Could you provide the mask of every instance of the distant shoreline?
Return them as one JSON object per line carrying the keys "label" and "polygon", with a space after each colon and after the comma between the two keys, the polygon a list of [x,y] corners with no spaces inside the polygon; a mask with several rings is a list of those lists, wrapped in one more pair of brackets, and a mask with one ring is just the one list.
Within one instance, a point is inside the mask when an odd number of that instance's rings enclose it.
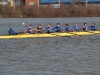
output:
{"label": "distant shoreline", "polygon": [[75,18],[80,17],[100,17],[100,5],[91,5],[87,6],[79,4],[80,5],[76,5],[72,4],[73,5],[68,6],[70,5],[61,5],[60,8],[54,8],[50,6],[41,6],[38,11],[37,7],[33,6],[35,7],[24,8],[26,7],[16,7],[16,9],[10,8],[12,7],[6,6],[2,7],[1,5],[0,10],[0,18],[70,18],[74,17],[72,18],[77,17]]}

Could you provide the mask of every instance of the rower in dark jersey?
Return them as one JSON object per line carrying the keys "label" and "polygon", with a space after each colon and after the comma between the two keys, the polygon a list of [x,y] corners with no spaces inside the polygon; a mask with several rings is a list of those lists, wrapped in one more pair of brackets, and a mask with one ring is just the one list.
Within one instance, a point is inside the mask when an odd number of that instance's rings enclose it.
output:
{"label": "rower in dark jersey", "polygon": [[28,33],[31,34],[33,30],[32,29],[32,25],[30,24],[28,28],[24,31],[24,33]]}
{"label": "rower in dark jersey", "polygon": [[42,27],[40,23],[37,28],[33,29],[35,32],[36,33],[42,33]]}
{"label": "rower in dark jersey", "polygon": [[95,31],[96,29],[95,25],[96,24],[92,23],[91,28],[92,31]]}
{"label": "rower in dark jersey", "polygon": [[47,33],[51,33],[52,31],[52,29],[50,25],[51,24],[47,24],[47,28],[46,26],[45,30]]}
{"label": "rower in dark jersey", "polygon": [[67,24],[65,24],[65,30],[66,32],[70,32],[71,31],[71,27]]}
{"label": "rower in dark jersey", "polygon": [[56,32],[61,32],[61,28],[59,23],[57,23],[57,25],[52,29]]}
{"label": "rower in dark jersey", "polygon": [[88,27],[86,23],[85,22],[82,28],[83,31],[87,31],[88,29]]}

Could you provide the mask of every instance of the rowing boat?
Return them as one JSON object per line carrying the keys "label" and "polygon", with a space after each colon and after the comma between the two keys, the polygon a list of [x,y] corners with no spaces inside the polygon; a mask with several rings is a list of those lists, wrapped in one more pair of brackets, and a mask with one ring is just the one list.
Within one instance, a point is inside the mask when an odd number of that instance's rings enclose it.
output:
{"label": "rowing boat", "polygon": [[54,33],[46,34],[48,33],[36,34],[25,34],[11,35],[4,35],[0,36],[0,39],[5,39],[18,38],[31,38],[44,37],[60,37],[73,36],[78,36],[89,35],[100,34],[100,31],[88,31],[86,32],[81,31],[77,32],[64,32],[58,33]]}

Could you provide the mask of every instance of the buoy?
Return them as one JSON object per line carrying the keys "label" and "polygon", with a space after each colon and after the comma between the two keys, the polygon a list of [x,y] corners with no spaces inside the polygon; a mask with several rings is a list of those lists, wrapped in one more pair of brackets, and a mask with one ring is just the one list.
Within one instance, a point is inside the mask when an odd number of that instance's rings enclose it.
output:
{"label": "buoy", "polygon": [[23,25],[25,25],[24,21],[22,24]]}

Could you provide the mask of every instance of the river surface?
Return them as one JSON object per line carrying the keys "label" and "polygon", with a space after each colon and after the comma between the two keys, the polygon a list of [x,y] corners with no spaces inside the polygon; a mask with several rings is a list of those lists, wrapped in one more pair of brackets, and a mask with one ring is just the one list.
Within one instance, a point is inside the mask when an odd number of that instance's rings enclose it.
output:
{"label": "river surface", "polygon": [[[100,35],[91,35],[87,36],[82,36],[64,37],[45,38],[35,38],[17,39],[0,39],[0,75],[100,75]],[[85,21],[88,24],[86,25],[90,25],[95,22],[97,29],[100,29],[100,18],[94,17],[95,18],[88,17],[90,18],[23,18],[0,18],[0,35],[4,35],[9,33],[6,32],[8,31],[10,26],[14,26],[13,27],[16,32],[22,32],[27,28],[29,24],[32,24],[34,29],[39,24],[41,24],[45,29],[46,24],[49,23],[50,23],[52,27],[56,25],[56,23],[60,23],[61,24],[63,30],[65,24],[67,23],[71,26],[73,26],[76,22],[77,24],[78,22],[80,29]],[[24,21],[25,25],[21,25]]]}

